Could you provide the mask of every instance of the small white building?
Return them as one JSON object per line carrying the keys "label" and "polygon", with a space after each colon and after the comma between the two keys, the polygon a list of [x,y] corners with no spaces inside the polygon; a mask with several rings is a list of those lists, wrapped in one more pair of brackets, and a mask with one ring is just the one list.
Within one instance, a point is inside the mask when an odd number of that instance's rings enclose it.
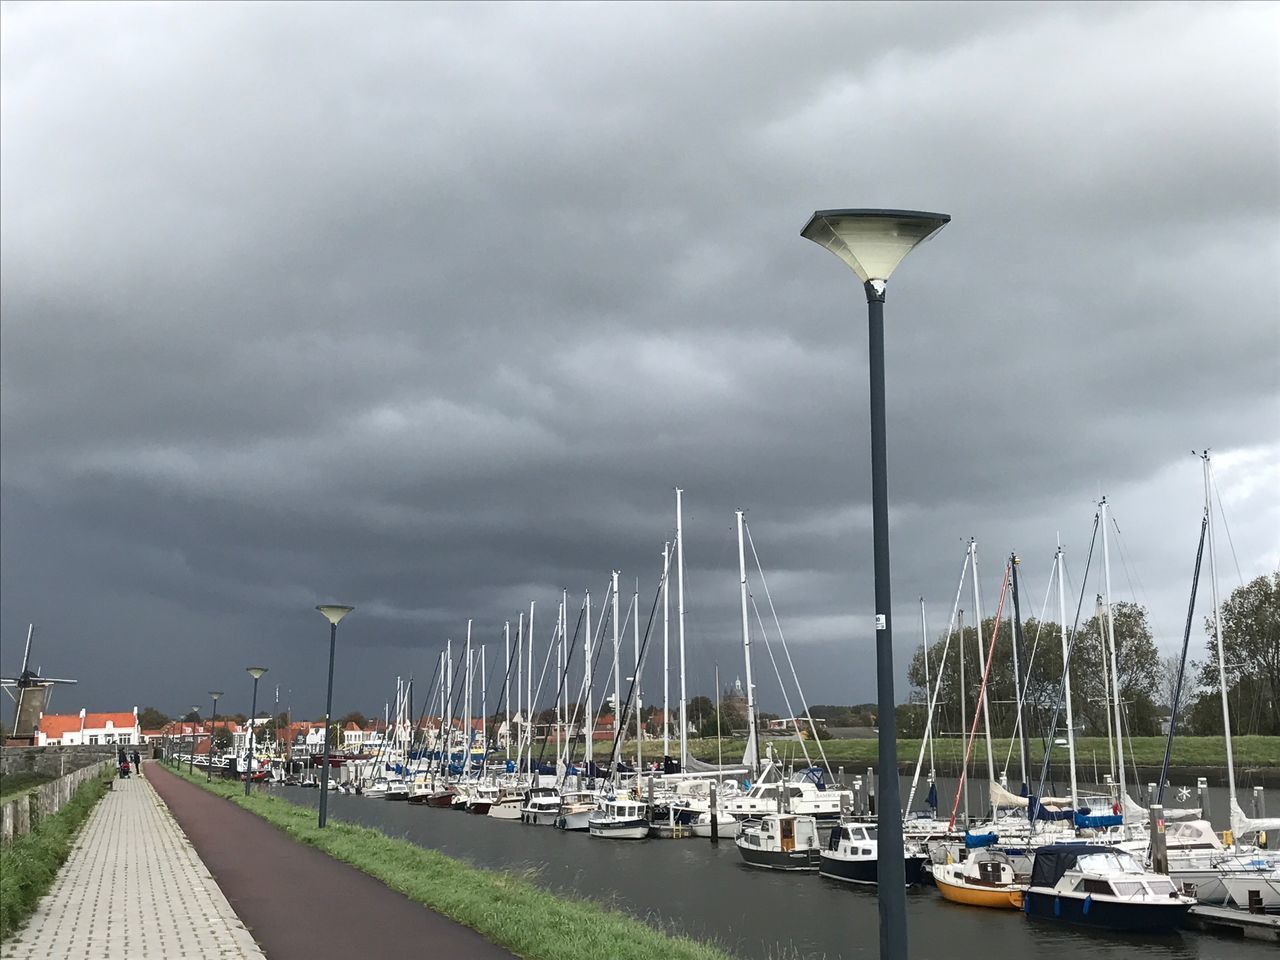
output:
{"label": "small white building", "polygon": [[143,739],[138,720],[138,709],[135,705],[132,712],[91,713],[82,709],[77,715],[42,714],[37,730],[37,746],[56,745],[142,745]]}

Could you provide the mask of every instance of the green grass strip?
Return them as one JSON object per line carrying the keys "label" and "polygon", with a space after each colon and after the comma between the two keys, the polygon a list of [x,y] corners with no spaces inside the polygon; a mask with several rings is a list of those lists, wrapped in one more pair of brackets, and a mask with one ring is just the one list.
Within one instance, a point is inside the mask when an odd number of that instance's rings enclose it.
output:
{"label": "green grass strip", "polygon": [[259,790],[246,799],[239,783],[225,781],[206,784],[204,775],[190,776],[183,769],[178,775],[256,814],[296,840],[308,844],[376,878],[410,898],[474,930],[492,942],[528,960],[653,960],[730,960],[731,955],[716,946],[675,933],[667,933],[625,913],[590,900],[551,893],[518,874],[482,869],[382,832],[331,818],[325,830],[316,828],[316,810]]}
{"label": "green grass strip", "polygon": [[51,775],[47,775],[23,772],[21,773],[11,773],[0,776],[0,802],[5,802],[16,797],[18,794],[27,792],[55,778]]}
{"label": "green grass strip", "polygon": [[75,839],[94,806],[107,791],[110,780],[106,777],[89,780],[81,785],[69,803],[56,813],[43,819],[32,832],[0,847],[0,939],[6,939],[23,925],[34,912],[42,896],[49,890],[60,868],[68,857]]}

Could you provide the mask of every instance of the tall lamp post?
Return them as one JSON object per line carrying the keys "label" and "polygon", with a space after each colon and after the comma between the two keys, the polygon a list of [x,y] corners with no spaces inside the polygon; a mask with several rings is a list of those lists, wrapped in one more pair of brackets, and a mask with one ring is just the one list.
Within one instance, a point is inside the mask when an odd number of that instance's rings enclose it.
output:
{"label": "tall lamp post", "polygon": [[213,751],[215,746],[216,732],[217,702],[223,694],[221,691],[210,691],[209,694],[212,700],[213,704],[210,739],[209,763],[207,770],[207,782],[211,782],[212,776]]}
{"label": "tall lamp post", "polygon": [[[194,756],[198,742],[198,735],[196,731],[195,721],[193,720],[191,730],[192,730],[191,747],[189,755],[189,775],[193,775],[194,769]],[[192,706],[192,714],[198,717],[199,706]]]}
{"label": "tall lamp post", "polygon": [[897,769],[887,491],[883,308],[887,278],[914,247],[932,236],[950,221],[949,215],[914,211],[851,209],[816,211],[800,235],[823,246],[844,262],[862,280],[868,304],[874,572],[875,591],[879,745],[878,771],[882,794],[878,814],[878,851],[880,951],[881,960],[907,960],[907,939],[903,829]]}
{"label": "tall lamp post", "polygon": [[264,667],[250,667],[246,669],[253,679],[253,691],[251,711],[248,727],[245,779],[245,797],[250,795],[255,728],[254,723],[256,712],[256,698],[259,679],[269,670]]}
{"label": "tall lamp post", "polygon": [[338,604],[323,604],[316,607],[329,622],[331,627],[330,636],[329,662],[323,746],[318,825],[319,828],[325,828],[327,820],[327,804],[329,769],[329,728],[332,706],[333,680],[337,629],[339,622],[355,607]]}

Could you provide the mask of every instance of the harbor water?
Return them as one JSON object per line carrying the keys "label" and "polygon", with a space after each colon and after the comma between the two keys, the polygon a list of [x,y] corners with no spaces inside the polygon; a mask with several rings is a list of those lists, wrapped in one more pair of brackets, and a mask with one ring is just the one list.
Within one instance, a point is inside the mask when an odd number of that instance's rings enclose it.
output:
{"label": "harbor water", "polygon": [[[329,816],[376,828],[484,868],[518,872],[552,891],[591,898],[622,909],[657,927],[717,943],[743,960],[875,960],[879,954],[876,892],[807,874],[785,874],[745,867],[733,841],[681,840],[606,841],[552,828],[350,795],[330,794]],[[1275,946],[1187,931],[1167,937],[1130,936],[1030,921],[1019,912],[974,908],[948,903],[931,886],[907,891],[910,955],[917,960],[986,960],[992,956],[1129,960],[1140,950],[1145,960],[1250,960],[1277,956]],[[317,805],[319,791],[269,786],[294,802]]]}

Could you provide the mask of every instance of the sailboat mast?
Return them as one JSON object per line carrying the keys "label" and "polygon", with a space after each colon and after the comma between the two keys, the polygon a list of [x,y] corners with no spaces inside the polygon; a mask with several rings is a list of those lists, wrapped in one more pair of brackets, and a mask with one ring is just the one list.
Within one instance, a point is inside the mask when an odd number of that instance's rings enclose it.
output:
{"label": "sailboat mast", "polygon": [[1205,509],[1208,522],[1207,527],[1210,569],[1211,596],[1213,607],[1213,620],[1218,662],[1224,729],[1229,792],[1229,809],[1234,810],[1237,800],[1233,758],[1232,731],[1230,720],[1228,693],[1225,671],[1225,656],[1221,625],[1216,566],[1214,526],[1212,517],[1210,459],[1207,449],[1202,455],[1205,491]]}
{"label": "sailboat mast", "polygon": [[1027,728],[1025,710],[1025,690],[1026,684],[1023,672],[1022,654],[1023,638],[1020,612],[1018,571],[1020,560],[1015,552],[1010,555],[1010,572],[1012,584],[1013,618],[1011,636],[1012,642],[1017,724],[1019,735],[1021,781],[1024,786],[1028,785],[1027,772],[1030,767]]}
{"label": "sailboat mast", "polygon": [[[980,665],[986,662],[983,653],[983,624],[980,594],[980,579],[978,569],[976,539],[971,538],[970,543],[973,580],[972,587],[975,615],[975,638],[978,657],[976,662]],[[979,696],[983,715],[989,782],[996,782],[989,710],[989,701],[984,683],[979,686]]]}
{"label": "sailboat mast", "polygon": [[504,661],[507,665],[508,675],[504,684],[506,723],[506,759],[511,760],[511,736],[512,730],[510,666],[511,662],[510,639],[510,621],[506,620],[504,624]]}
{"label": "sailboat mast", "polygon": [[717,755],[717,765],[723,769],[722,739],[721,720],[721,687],[719,677],[718,662],[715,666],[716,710]]}
{"label": "sailboat mast", "polygon": [[1125,773],[1123,745],[1122,702],[1115,638],[1110,573],[1107,521],[1108,517],[1108,504],[1105,496],[1101,503],[1103,534],[1102,541],[1107,635],[1112,677],[1112,687],[1114,694],[1114,718],[1120,813],[1123,825],[1127,821]]}
{"label": "sailboat mast", "polygon": [[[749,766],[754,779],[759,767],[759,748],[753,684],[748,611],[748,600],[744,545],[744,515],[742,510],[735,511],[737,533],[740,575],[740,608],[746,679],[746,691],[748,722],[748,738],[745,762]],[[719,717],[717,713],[717,727],[719,727]]]}
{"label": "sailboat mast", "polygon": [[[958,609],[959,642],[958,647],[959,675],[959,692],[960,724],[963,729],[967,715],[967,704],[965,674],[964,643],[963,638],[964,629],[963,610]],[[967,774],[967,764],[963,759],[961,771],[964,821],[967,828],[970,822],[969,791],[970,780]],[[970,552],[970,562],[972,559],[972,552]]]}
{"label": "sailboat mast", "polygon": [[533,772],[532,744],[534,733],[534,713],[533,690],[534,655],[534,614],[536,601],[531,601],[529,611],[527,637],[528,657],[526,676],[526,701],[528,712],[526,728],[528,747],[528,761],[531,776]]}
{"label": "sailboat mast", "polygon": [[559,768],[561,757],[561,729],[562,721],[561,704],[564,639],[565,604],[562,593],[562,600],[559,607],[556,630],[556,672],[557,684],[555,698],[555,740],[557,777],[559,774]]}
{"label": "sailboat mast", "polygon": [[[523,754],[524,733],[523,729],[528,720],[527,713],[527,706],[524,702],[525,685],[524,680],[524,615],[523,610],[519,615],[516,651],[517,669],[516,685],[517,697],[517,709],[516,714],[519,718],[521,728],[517,736],[516,759],[518,774]],[[513,734],[509,731],[509,738]]]}
{"label": "sailboat mast", "polygon": [[[612,571],[612,638],[614,658],[614,709],[613,732],[616,740],[620,741],[618,734],[620,728],[622,708],[620,696],[620,633],[619,610],[619,571]],[[615,765],[616,757],[611,757],[611,764]],[[613,776],[616,783],[616,769]]]}
{"label": "sailboat mast", "polygon": [[590,591],[587,590],[585,600],[585,628],[584,639],[585,643],[584,670],[585,704],[584,718],[586,722],[584,756],[587,775],[591,777],[591,767],[593,760],[594,720],[592,697],[592,674],[593,640],[591,617],[592,608]]}
{"label": "sailboat mast", "polygon": [[687,732],[688,728],[685,647],[685,613],[684,580],[685,559],[683,535],[682,500],[682,488],[676,488],[676,543],[677,593],[680,701],[679,706],[680,736],[680,768],[682,772],[687,769],[688,757]]}
{"label": "sailboat mast", "polygon": [[481,644],[480,653],[481,697],[481,722],[480,727],[482,735],[482,775],[484,765],[488,758],[487,678],[485,656],[485,646]]}
{"label": "sailboat mast", "polygon": [[447,780],[452,743],[452,697],[453,667],[451,651],[451,637],[446,644],[446,672],[447,684],[445,701],[443,707],[442,740],[442,766]]}
{"label": "sailboat mast", "polygon": [[1077,783],[1073,712],[1070,679],[1069,646],[1066,621],[1065,586],[1065,563],[1063,550],[1059,540],[1055,561],[1055,565],[1058,582],[1059,616],[1064,676],[1064,688],[1071,794],[1073,809],[1079,809],[1078,787]]}
{"label": "sailboat mast", "polygon": [[643,737],[642,718],[639,621],[638,590],[638,577],[635,583],[635,591],[633,595],[633,637],[635,668],[635,679],[634,683],[635,697],[636,743],[636,766],[637,774],[642,768],[642,741]]}
{"label": "sailboat mast", "polygon": [[[929,672],[929,644],[926,619],[925,600],[922,595],[919,599],[922,635],[924,672],[925,672],[925,685],[926,707],[932,713],[931,693],[932,689]],[[935,775],[935,766],[933,742],[932,735],[927,736],[930,761],[929,779],[932,783]],[[926,730],[926,734],[930,734],[930,730]]]}
{"label": "sailboat mast", "polygon": [[663,607],[663,756],[665,761],[670,755],[669,742],[670,713],[669,694],[669,626],[670,622],[669,593],[670,541],[664,542],[662,591]]}

